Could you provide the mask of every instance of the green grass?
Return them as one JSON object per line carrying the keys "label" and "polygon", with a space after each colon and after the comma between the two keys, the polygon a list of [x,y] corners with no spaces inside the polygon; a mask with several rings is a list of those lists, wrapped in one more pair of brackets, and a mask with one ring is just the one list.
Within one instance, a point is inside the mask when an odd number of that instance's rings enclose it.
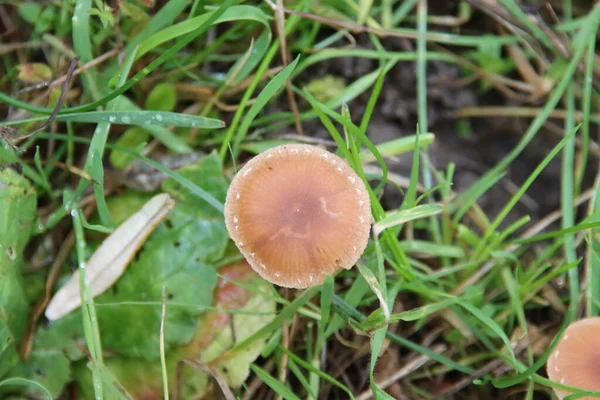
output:
{"label": "green grass", "polygon": [[[4,51],[11,39],[0,35],[0,102],[0,110],[13,112],[0,125],[0,167],[19,169],[37,191],[39,216],[31,216],[34,234],[22,265],[9,257],[0,269],[15,271],[28,284],[27,301],[34,306],[42,296],[49,266],[34,267],[38,252],[51,259],[69,231],[75,235],[75,246],[61,268],[54,292],[75,266],[81,272],[82,308],[74,322],[52,322],[46,334],[38,317],[29,328],[35,333],[32,359],[11,362],[0,347],[0,377],[0,398],[13,393],[38,398],[58,398],[71,383],[98,399],[133,399],[141,386],[167,399],[187,385],[218,389],[218,383],[244,378],[230,389],[240,398],[395,398],[389,378],[419,358],[419,367],[402,372],[399,382],[408,397],[435,397],[522,394],[527,400],[565,385],[547,380],[544,364],[569,322],[600,314],[600,190],[595,135],[600,99],[594,62],[598,56],[595,42],[600,24],[600,4],[583,10],[566,0],[555,10],[560,20],[536,24],[519,1],[501,0],[485,11],[464,0],[450,15],[439,15],[435,3],[422,0],[342,0],[285,2],[285,21],[277,21],[269,2],[211,2],[174,0],[151,9],[136,1],[123,1],[116,26],[104,26],[94,11],[99,3],[92,0],[69,2],[5,2],[2,9],[16,19],[23,48]],[[283,142],[325,140],[369,186],[373,220],[372,239],[357,266],[306,290],[286,290],[222,274],[220,269],[242,258],[231,241],[217,250],[206,246],[214,276],[240,290],[235,306],[201,306],[167,296],[171,277],[154,277],[153,285],[163,288],[164,301],[128,299],[110,304],[92,298],[84,280],[86,261],[104,236],[118,226],[120,199],[140,174],[113,167],[111,154],[125,155],[164,173],[205,223],[222,223],[224,193],[218,186],[252,155]],[[435,169],[435,148],[448,140],[460,141],[459,132],[483,138],[485,127],[436,102],[436,90],[459,90],[466,85],[483,107],[491,96],[496,111],[508,126],[514,111],[538,108],[518,137],[495,137],[515,144],[465,189],[455,188],[464,170],[458,161]],[[128,374],[124,363],[133,361],[103,344],[113,334],[101,325],[100,313],[118,306],[141,310],[149,307],[162,315],[160,331],[133,319],[130,329],[148,329],[147,336],[160,338],[160,357],[132,357],[146,371],[143,379]],[[45,121],[54,109],[46,91],[16,78],[19,63],[45,62],[57,80],[72,55],[80,56],[79,67],[89,63],[74,79],[65,105],[46,130],[22,141],[7,132],[9,127],[24,135]],[[183,369],[186,341],[167,344],[169,317],[181,309],[195,310],[193,325],[201,326],[213,312],[228,320],[218,331],[232,333],[230,342],[217,335],[196,356],[197,371]],[[410,134],[380,142],[373,139],[392,87],[408,87],[397,78],[404,67],[414,72],[413,88],[400,93],[412,102]],[[526,196],[544,196],[535,185],[560,163],[560,181],[554,214],[524,213],[519,205]],[[154,158],[160,153],[176,160],[194,152],[216,157],[223,166],[218,173],[175,168]],[[506,47],[518,50],[548,85],[543,93],[522,75]],[[146,99],[159,83],[176,93],[172,109],[149,108]],[[494,198],[495,214],[485,204],[513,176],[515,165],[527,165],[526,173],[506,198]],[[452,89],[432,87],[439,65],[457,67]],[[38,375],[41,354],[68,364],[68,378],[54,371]],[[338,72],[344,63],[368,66],[360,76],[347,80]],[[277,23],[283,22],[290,63],[282,65]],[[6,348],[15,350],[25,334],[10,330]],[[288,80],[300,109],[292,113],[285,88]],[[532,145],[544,141],[549,150],[533,161]],[[410,160],[410,174],[399,175],[397,159]],[[243,318],[265,318],[246,333]],[[95,64],[97,58],[117,47],[120,55]],[[304,124],[304,136],[293,136],[296,118]],[[321,74],[342,78],[342,86],[331,85]],[[502,12],[503,29],[486,13]],[[142,131],[145,136],[127,141],[118,139]],[[192,335],[181,320],[181,333],[190,342]],[[232,371],[219,368],[229,362],[239,366]],[[557,39],[565,46],[568,57],[554,44]],[[258,305],[276,305],[275,314]],[[0,313],[0,333],[7,322]],[[77,339],[78,353],[69,347]],[[526,97],[539,94],[537,103]],[[542,225],[546,216],[554,224]],[[8,139],[18,150],[4,144]]]}

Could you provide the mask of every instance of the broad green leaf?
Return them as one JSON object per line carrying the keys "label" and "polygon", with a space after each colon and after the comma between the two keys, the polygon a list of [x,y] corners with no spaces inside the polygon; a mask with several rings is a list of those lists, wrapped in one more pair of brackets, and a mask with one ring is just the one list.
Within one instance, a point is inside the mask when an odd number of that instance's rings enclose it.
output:
{"label": "broad green leaf", "polygon": [[37,34],[45,33],[51,29],[53,21],[56,15],[56,9],[50,5],[41,5],[34,2],[20,2],[21,4],[18,8],[19,15],[26,21],[33,25]]}
{"label": "broad green leaf", "polygon": [[[214,263],[222,257],[229,238],[222,218],[214,218],[215,212],[203,202],[198,202],[195,196],[169,179],[164,185],[165,190],[174,196],[176,204],[163,223],[159,225],[141,249],[138,258],[131,263],[122,277],[110,291],[97,297],[96,304],[103,346],[124,355],[155,360],[159,355],[159,331],[161,311],[162,285],[166,286],[169,302],[165,322],[165,345],[167,349],[191,340],[196,329],[196,318],[203,308],[211,305],[213,290],[217,281]],[[222,172],[220,160],[215,154],[202,159],[195,165],[181,169],[180,173],[189,180],[221,201],[224,200],[227,185]]]}
{"label": "broad green leaf", "polygon": [[161,111],[165,111],[170,112],[174,110],[177,102],[177,93],[175,87],[169,83],[160,83],[152,89],[145,100],[144,107],[146,110]]}
{"label": "broad green leaf", "polygon": [[74,361],[81,359],[85,357],[85,341],[82,322],[81,324],[81,311],[77,311],[46,326],[40,326],[37,330],[33,347],[33,353],[37,352],[44,353],[60,353],[66,356],[69,360]]}
{"label": "broad green leaf", "polygon": [[[37,330],[32,351],[28,359],[22,362],[10,371],[8,377],[26,379],[40,384],[56,398],[62,393],[66,385],[72,379],[70,362],[85,358],[84,350],[86,346],[81,321],[81,312],[76,312],[57,321],[48,326],[40,326]],[[31,398],[47,399],[43,392],[37,387],[30,385],[21,385],[17,387],[11,385],[6,390],[16,391]],[[0,388],[0,399],[2,397]]]}
{"label": "broad green leaf", "polygon": [[[134,399],[162,399],[163,390],[161,378],[161,366],[159,360],[151,361],[140,358],[117,357],[105,360],[105,366],[112,376],[127,392]],[[185,399],[192,398],[204,398],[209,387],[209,379],[208,375],[194,371],[194,373],[186,374],[183,381],[181,398]],[[94,399],[94,393],[90,371],[85,362],[79,362],[74,367],[74,377],[81,392],[81,398]],[[169,373],[169,388],[175,388],[177,384],[175,373],[179,359],[177,355],[169,355],[167,359],[167,369]],[[107,396],[107,399],[128,399],[122,395],[118,396]]]}
{"label": "broad green leaf", "polygon": [[[258,356],[264,345],[264,340],[259,340],[239,353],[221,363],[217,357],[232,346],[231,326],[234,326],[236,340],[243,340],[273,319],[275,314],[275,301],[259,293],[269,291],[270,285],[258,276],[244,260],[219,269],[220,278],[213,299],[213,309],[202,314],[198,319],[198,327],[191,342],[171,350],[166,357],[169,387],[174,389],[178,383],[176,375],[178,361],[188,358],[193,359],[201,365],[210,366],[217,369],[231,387],[239,387],[247,377],[250,365]],[[162,394],[161,368],[159,360],[148,360],[137,358],[119,356],[105,360],[106,366],[123,387],[134,399],[143,398],[159,398]],[[207,373],[184,365],[180,382],[182,390],[181,398],[197,398],[202,395],[209,396],[215,388],[211,378]],[[92,396],[93,391],[90,371],[82,362],[75,367],[75,377],[85,398]],[[167,305],[167,316],[170,311]]]}
{"label": "broad green leaf", "polygon": [[[245,260],[238,262],[219,269],[219,274],[226,278],[220,278],[219,286],[215,294],[213,306],[216,310],[207,312],[200,317],[198,329],[192,341],[181,349],[180,355],[194,359],[205,365],[209,365],[217,370],[224,378],[230,387],[239,387],[246,379],[249,373],[250,364],[259,356],[266,343],[264,339],[257,339],[247,347],[222,360],[218,357],[236,344],[247,339],[264,326],[274,319],[276,305],[272,298],[261,295],[260,292],[268,293],[270,285],[256,274]],[[251,287],[251,291],[243,287]],[[231,313],[224,312],[231,309]]]}
{"label": "broad green leaf", "polygon": [[[52,394],[53,398],[58,398],[63,391],[66,385],[71,379],[71,371],[69,359],[59,351],[33,351],[27,360],[22,362],[10,372],[13,377],[25,377],[39,384]],[[47,395],[38,388],[30,386],[22,386],[21,393],[26,396],[33,399],[47,399]],[[16,388],[12,387],[7,389],[13,390]]]}
{"label": "broad green leaf", "polygon": [[29,23],[34,24],[39,17],[41,13],[42,9],[42,5],[34,2],[25,2],[18,7],[18,12],[21,18],[22,18]]}
{"label": "broad green leaf", "polygon": [[[121,196],[115,196],[107,198],[107,206],[111,216],[113,216],[115,224],[119,225],[132,215],[131,214],[138,210],[152,197],[152,193],[146,193],[131,189],[126,189]],[[91,223],[98,223],[99,220],[97,215],[90,220]]]}
{"label": "broad green leaf", "polygon": [[196,328],[195,317],[203,308],[210,305],[213,290],[216,283],[216,273],[210,262],[219,257],[223,251],[227,238],[225,229],[221,222],[201,220],[193,207],[184,204],[178,204],[173,208],[165,223],[161,224],[146,242],[137,261],[133,262],[111,291],[96,298],[98,319],[104,346],[125,355],[154,359],[159,356],[159,332],[161,311],[162,285],[166,287],[168,299],[177,305],[167,305],[165,324],[165,344],[167,348],[190,340]]}
{"label": "broad green leaf", "polygon": [[18,272],[12,268],[11,263],[7,263],[6,258],[1,261],[0,270],[0,337],[3,341],[0,344],[0,377],[8,371],[18,360],[14,351],[24,333],[25,329],[28,311],[28,306],[25,292],[23,286],[22,278]]}
{"label": "broad green leaf", "polygon": [[14,342],[15,340],[13,336],[6,323],[0,320],[0,343],[3,343],[0,347],[0,377],[2,377],[18,362],[19,358],[16,347]]}
{"label": "broad green leaf", "polygon": [[320,102],[326,102],[337,98],[341,96],[346,86],[343,78],[330,75],[319,78],[313,79],[303,88],[307,91]]}
{"label": "broad green leaf", "polygon": [[[213,195],[217,200],[223,203],[227,192],[227,185],[222,173],[223,168],[221,158],[214,152],[199,161],[199,163],[182,167],[177,171],[180,176],[192,182],[196,183],[202,188]],[[185,187],[170,177],[162,184],[162,190],[172,195],[175,200],[195,205],[198,213],[204,217],[211,217],[222,218],[222,213],[206,203],[198,201],[198,196],[189,189]]]}
{"label": "broad green leaf", "polygon": [[28,311],[28,305],[21,274],[23,250],[29,239],[36,220],[36,194],[30,183],[12,168],[5,168],[0,171],[0,341],[0,378],[19,360],[16,354],[16,347],[25,331]]}
{"label": "broad green leaf", "polygon": [[[41,393],[45,394],[45,399],[52,400],[52,396],[50,392],[44,387],[38,383],[33,381],[22,378],[9,378],[0,382],[0,387],[8,387],[13,386],[30,387],[37,390]],[[25,397],[17,396],[12,395],[6,399],[8,400],[25,400]]]}
{"label": "broad green leaf", "polygon": [[22,256],[21,253],[28,241],[34,225],[36,216],[36,197],[35,190],[28,181],[11,168],[4,168],[0,170],[0,257],[6,256],[12,261],[20,261]]}
{"label": "broad green leaf", "polygon": [[[118,147],[136,151],[143,143],[148,141],[149,135],[148,131],[141,127],[130,127],[124,132],[119,137],[115,143]],[[109,159],[112,166],[118,169],[125,169],[135,158],[131,155],[120,152],[112,151],[111,150]]]}

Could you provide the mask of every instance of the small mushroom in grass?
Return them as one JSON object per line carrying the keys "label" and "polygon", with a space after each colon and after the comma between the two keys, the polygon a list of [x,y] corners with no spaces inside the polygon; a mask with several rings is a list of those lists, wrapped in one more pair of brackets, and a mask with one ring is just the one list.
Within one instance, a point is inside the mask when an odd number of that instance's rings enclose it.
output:
{"label": "small mushroom in grass", "polygon": [[[555,349],[547,361],[547,371],[549,379],[555,382],[585,390],[600,391],[600,317],[592,317],[577,321],[568,326]],[[558,398],[562,399],[571,393],[561,389],[555,389],[555,393]],[[579,399],[590,400],[596,397],[586,396]]]}
{"label": "small mushroom in grass", "polygon": [[325,150],[309,145],[292,144],[274,147],[251,159],[235,176],[228,190],[225,205],[225,218],[227,228],[231,237],[254,270],[266,280],[280,286],[294,288],[304,288],[321,284],[326,276],[335,274],[341,270],[351,268],[362,254],[367,245],[370,231],[371,216],[369,195],[364,183],[347,163],[337,156]]}

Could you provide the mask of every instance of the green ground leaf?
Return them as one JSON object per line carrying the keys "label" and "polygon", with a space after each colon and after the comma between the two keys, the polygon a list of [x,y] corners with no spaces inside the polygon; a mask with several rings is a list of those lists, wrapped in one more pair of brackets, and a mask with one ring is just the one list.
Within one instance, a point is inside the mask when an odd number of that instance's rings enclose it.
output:
{"label": "green ground leaf", "polygon": [[[41,384],[54,398],[58,398],[71,378],[71,362],[85,357],[84,351],[85,343],[81,321],[81,313],[79,311],[58,320],[47,327],[41,326],[37,330],[32,351],[28,359],[19,364],[8,373],[9,379],[21,378]],[[12,386],[0,389],[0,399],[4,390],[9,390],[13,393],[17,391],[23,395],[33,399],[45,399],[49,397],[35,385],[19,385],[18,387]],[[3,331],[0,327],[0,341]]]}
{"label": "green ground leaf", "polygon": [[[194,316],[198,314],[203,306],[209,306],[216,279],[215,271],[209,262],[220,256],[224,250],[227,238],[225,229],[221,222],[207,221],[199,218],[193,207],[178,204],[169,215],[168,219],[172,225],[172,229],[162,224],[146,243],[139,260],[131,264],[127,271],[111,291],[98,297],[97,302],[98,317],[104,346],[122,354],[152,359],[159,356],[159,345],[160,307],[162,284],[166,286],[168,299],[183,306],[168,306],[165,324],[165,342],[167,347],[189,341],[194,333],[196,326]],[[114,304],[111,306],[102,306],[102,304]]]}
{"label": "green ground leaf", "polygon": [[8,371],[18,360],[14,351],[24,333],[28,310],[26,295],[24,290],[21,276],[17,271],[8,269],[10,265],[6,260],[0,261],[0,272],[0,338],[2,341],[0,347],[0,377]]}
{"label": "green ground leaf", "polygon": [[[63,391],[65,386],[71,379],[71,375],[70,360],[63,354],[59,351],[51,351],[49,352],[41,351],[32,352],[26,361],[20,363],[16,368],[11,371],[11,375],[15,377],[26,377],[42,386],[51,394],[53,398],[58,398]],[[21,393],[31,399],[47,399],[47,395],[38,388],[31,386],[25,386],[21,388]],[[6,389],[15,390],[14,386]]]}
{"label": "green ground leaf", "polygon": [[[22,386],[29,387],[33,388],[37,390],[41,393],[45,394],[45,399],[52,400],[52,396],[50,392],[44,387],[38,383],[33,381],[21,378],[10,378],[0,382],[0,387],[15,386]],[[7,398],[7,400],[20,400],[24,398],[20,396],[16,397],[12,396]]]}
{"label": "green ground leaf", "polygon": [[171,112],[174,110],[177,103],[177,92],[174,86],[169,83],[160,83],[152,89],[145,100],[144,107],[146,110],[161,111]]}
{"label": "green ground leaf", "polygon": [[[149,238],[140,251],[137,259],[131,263],[127,270],[111,291],[99,296],[96,301],[103,346],[124,355],[152,359],[159,357],[159,332],[163,283],[165,285],[169,302],[165,323],[165,344],[167,348],[190,341],[196,329],[196,318],[203,308],[210,305],[217,278],[213,265],[224,253],[228,238],[223,218],[211,218],[217,213],[204,203],[196,201],[195,196],[171,181],[165,181],[165,189],[171,192],[176,199],[176,204],[164,221]],[[219,158],[215,154],[200,160],[196,165],[182,168],[181,174],[223,202],[226,191],[226,182],[223,176]]]}
{"label": "green ground leaf", "polygon": [[[153,197],[152,193],[141,192],[133,189],[126,189],[122,196],[115,196],[107,198],[107,206],[110,213],[113,217],[116,225],[119,225],[129,218],[134,213],[142,208],[145,203]],[[96,214],[89,222],[93,224],[97,224],[99,220],[98,216]]]}
{"label": "green ground leaf", "polygon": [[[161,363],[138,358],[118,357],[105,360],[105,367],[133,399],[157,399],[162,398]],[[203,396],[209,387],[209,378],[206,374],[195,372],[195,374],[186,374],[181,398],[193,398],[190,396]],[[90,371],[85,362],[75,364],[73,374],[81,393],[81,398],[90,399],[94,398],[94,393]],[[173,355],[167,358],[167,368],[169,372],[169,387],[176,388],[175,372],[177,367],[178,357]],[[111,399],[128,398],[122,395],[120,397],[112,396],[107,398]]]}
{"label": "green ground leaf", "polygon": [[[71,370],[71,362],[84,358],[85,341],[81,321],[81,312],[78,311],[52,323],[49,327],[42,326],[37,329],[33,349],[28,359],[24,361],[11,370],[8,376],[13,378],[23,378],[41,384],[55,399],[61,394],[68,382],[72,379]],[[30,398],[47,398],[39,388],[31,385],[22,385],[16,387],[12,385],[4,390],[17,391]]]}
{"label": "green ground leaf", "polygon": [[[149,139],[149,134],[143,127],[131,127],[122,133],[114,144],[122,148],[128,149],[132,151],[140,151],[139,147]],[[118,169],[124,169],[128,164],[134,160],[133,156],[127,154],[111,151],[109,160],[112,166]]]}
{"label": "green ground leaf", "polygon": [[3,377],[8,371],[8,370],[18,362],[19,358],[14,342],[14,338],[6,323],[1,321],[0,322],[0,344],[1,342],[0,351],[0,377]]}
{"label": "green ground leaf", "polygon": [[36,219],[36,195],[32,185],[12,168],[5,168],[0,171],[0,341],[0,378],[18,361],[15,350],[25,331],[28,309],[27,297],[23,285],[21,270],[23,262],[22,253],[30,237]]}
{"label": "green ground leaf", "polygon": [[22,256],[21,254],[29,239],[31,233],[34,226],[36,214],[36,194],[34,189],[28,181],[11,168],[5,168],[0,171],[0,251],[1,257],[6,256],[12,261],[21,260]]}
{"label": "green ground leaf", "polygon": [[84,358],[85,354],[83,350],[85,343],[83,328],[81,321],[81,311],[77,311],[51,323],[48,327],[43,326],[39,327],[36,333],[33,349],[33,353],[37,352],[44,353],[60,353],[66,356],[69,360],[74,361]]}
{"label": "green ground leaf", "polygon": [[[250,364],[257,358],[264,346],[264,340],[259,340],[222,363],[218,359],[219,355],[231,347],[233,338],[231,328],[233,323],[236,340],[244,340],[273,319],[275,314],[275,301],[259,293],[269,291],[270,285],[258,276],[244,260],[219,269],[220,279],[212,301],[213,310],[204,312],[198,319],[198,327],[191,342],[172,350],[166,357],[169,387],[172,391],[177,385],[177,363],[184,358],[196,359],[201,365],[211,364],[225,379],[230,386],[239,387],[246,379],[249,373]],[[136,398],[159,398],[162,394],[161,368],[159,360],[149,360],[120,356],[105,360],[106,366],[129,394]],[[197,370],[186,365],[182,371],[181,398],[196,398],[204,394],[210,398],[214,398],[205,393],[212,393],[210,377],[206,372]],[[90,371],[84,363],[77,363],[74,374],[85,398],[89,398],[93,393]],[[171,311],[167,306],[167,316]]]}
{"label": "green ground leaf", "polygon": [[[182,167],[177,171],[180,176],[196,184],[213,195],[216,199],[222,203],[224,202],[228,185],[223,176],[222,171],[223,170],[222,161],[215,152],[214,152],[200,160],[198,164]],[[199,214],[205,217],[213,217],[222,218],[222,213],[207,203],[203,202],[198,202],[198,196],[175,180],[169,177],[162,185],[162,190],[168,193],[177,201],[195,205]]]}

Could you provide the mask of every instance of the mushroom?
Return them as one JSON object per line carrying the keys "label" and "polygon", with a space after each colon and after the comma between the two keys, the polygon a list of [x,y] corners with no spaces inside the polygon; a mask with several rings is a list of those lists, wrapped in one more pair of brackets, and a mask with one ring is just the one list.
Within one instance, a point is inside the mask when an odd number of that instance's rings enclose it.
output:
{"label": "mushroom", "polygon": [[279,286],[299,289],[321,284],[326,276],[335,274],[354,265],[366,248],[370,232],[371,215],[369,194],[363,181],[346,162],[332,153],[312,145],[290,144],[273,147],[251,159],[234,177],[228,190],[224,210],[226,225],[230,236],[253,269],[266,280]]}
{"label": "mushroom", "polygon": [[[577,321],[568,326],[558,344],[547,361],[547,372],[550,380],[566,385],[580,388],[584,390],[600,391],[600,317],[592,317]],[[570,394],[568,391],[556,388],[554,390],[557,397],[561,399]],[[579,399],[590,400],[594,397],[586,396]]]}

